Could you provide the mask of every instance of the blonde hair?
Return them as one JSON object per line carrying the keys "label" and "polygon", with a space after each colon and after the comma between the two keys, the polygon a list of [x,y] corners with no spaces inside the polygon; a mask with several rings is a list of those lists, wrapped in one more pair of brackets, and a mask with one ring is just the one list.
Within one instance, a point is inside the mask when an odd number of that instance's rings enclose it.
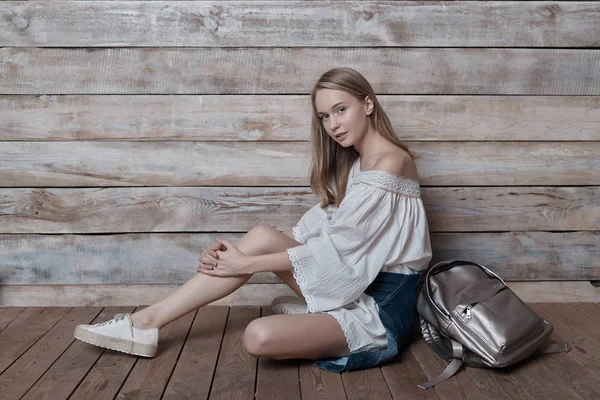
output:
{"label": "blonde hair", "polygon": [[371,98],[374,106],[372,112],[368,117],[372,126],[386,139],[408,153],[412,159],[416,158],[404,144],[398,139],[386,114],[378,100],[370,84],[363,75],[351,68],[335,68],[326,72],[321,76],[312,89],[311,96],[312,119],[311,124],[312,162],[310,173],[310,186],[313,192],[319,198],[321,209],[331,204],[339,206],[345,196],[346,186],[350,169],[359,155],[353,146],[345,148],[340,145],[328,135],[316,108],[315,99],[318,89],[332,89],[346,92],[356,98],[362,103],[367,95]]}

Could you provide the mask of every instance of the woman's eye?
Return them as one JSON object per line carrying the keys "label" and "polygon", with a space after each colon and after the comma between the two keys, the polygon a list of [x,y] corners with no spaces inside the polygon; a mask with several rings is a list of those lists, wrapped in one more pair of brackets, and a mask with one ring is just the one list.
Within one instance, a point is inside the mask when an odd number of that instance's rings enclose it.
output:
{"label": "woman's eye", "polygon": [[322,115],[321,120],[324,120],[326,117],[327,116],[323,116]]}
{"label": "woman's eye", "polygon": [[339,109],[337,110],[339,111],[346,110],[344,109],[346,108],[342,107]]}

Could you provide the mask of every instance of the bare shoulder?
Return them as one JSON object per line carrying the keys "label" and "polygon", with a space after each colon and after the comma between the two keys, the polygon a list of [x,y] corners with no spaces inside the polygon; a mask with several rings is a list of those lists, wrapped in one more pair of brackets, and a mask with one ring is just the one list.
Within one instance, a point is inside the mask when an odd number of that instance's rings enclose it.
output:
{"label": "bare shoulder", "polygon": [[400,151],[387,152],[380,157],[375,164],[374,169],[384,170],[385,171],[398,176],[406,177],[411,179],[418,180],[418,176],[416,167],[410,156],[404,151],[400,150]]}

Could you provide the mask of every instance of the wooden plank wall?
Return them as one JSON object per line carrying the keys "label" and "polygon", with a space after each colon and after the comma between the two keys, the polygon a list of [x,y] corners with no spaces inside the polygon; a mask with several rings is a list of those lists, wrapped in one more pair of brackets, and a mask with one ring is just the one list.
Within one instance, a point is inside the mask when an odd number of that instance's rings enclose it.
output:
{"label": "wooden plank wall", "polygon": [[[600,2],[512,1],[507,2],[279,1],[35,1],[0,2],[0,301],[0,305],[138,305],[158,300],[195,274],[200,249],[219,237],[234,241],[255,225],[266,224],[283,231],[291,228],[317,200],[308,187],[310,89],[323,71],[340,66],[354,67],[371,81],[399,136],[415,153],[430,224],[435,261],[460,257],[480,262],[502,274],[526,301],[600,301],[599,289],[589,284],[600,277]],[[274,274],[259,274],[237,292],[216,304],[268,304],[274,296],[292,293]]]}

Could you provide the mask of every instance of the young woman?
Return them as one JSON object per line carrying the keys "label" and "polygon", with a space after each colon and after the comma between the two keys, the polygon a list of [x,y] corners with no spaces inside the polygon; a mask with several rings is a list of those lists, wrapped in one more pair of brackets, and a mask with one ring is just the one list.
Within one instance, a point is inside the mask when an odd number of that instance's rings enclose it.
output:
{"label": "young woman", "polygon": [[309,186],[321,201],[305,213],[292,229],[284,232],[262,225],[255,227],[234,244],[220,239],[202,251],[198,273],[168,297],[140,311],[116,315],[112,320],[94,325],[78,325],[74,337],[96,345],[142,356],[154,356],[158,346],[158,329],[189,312],[230,294],[244,284],[256,272],[271,271],[280,277],[306,304],[300,311],[290,314],[294,306],[277,308],[287,313],[255,319],[247,326],[243,338],[245,350],[255,357],[314,359],[317,367],[337,372],[368,368],[389,360],[411,341],[416,324],[416,288],[421,272],[427,268],[432,257],[427,219],[421,198],[418,177],[412,154],[398,139],[369,82],[358,72],[349,68],[335,68],[322,75],[311,92],[312,116],[311,132],[312,162]]}

